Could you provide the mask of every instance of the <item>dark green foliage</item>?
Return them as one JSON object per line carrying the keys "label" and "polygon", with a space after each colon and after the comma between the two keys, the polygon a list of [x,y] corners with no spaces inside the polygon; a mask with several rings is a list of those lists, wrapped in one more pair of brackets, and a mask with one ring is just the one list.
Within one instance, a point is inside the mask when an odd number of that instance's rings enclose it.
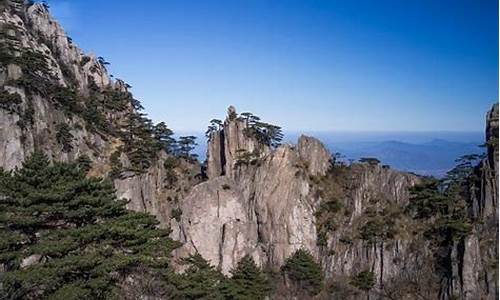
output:
{"label": "dark green foliage", "polygon": [[190,159],[196,159],[196,155],[191,153],[192,149],[193,151],[196,145],[197,145],[195,136],[180,136],[178,142],[178,155],[183,158]]}
{"label": "dark green foliage", "polygon": [[171,154],[175,153],[176,147],[176,142],[174,138],[173,139],[174,132],[170,129],[167,126],[164,122],[159,122],[161,123],[156,124],[153,129],[153,134],[154,138],[158,141],[159,147],[159,148],[164,150],[168,153]]}
{"label": "dark green foliage", "polygon": [[[6,268],[1,278],[0,293],[10,299],[108,299],[113,297],[116,293],[119,274],[126,274],[134,268],[142,265],[150,268],[168,270],[170,253],[177,244],[168,238],[169,230],[157,229],[158,222],[148,214],[126,211],[124,201],[117,200],[111,183],[97,178],[85,178],[84,172],[75,165],[60,163],[50,164],[46,156],[36,151],[24,164],[22,168],[12,173],[3,172],[0,176],[0,261]],[[20,269],[20,264],[24,258],[35,254],[40,256],[39,263]]]}
{"label": "dark green foliage", "polygon": [[72,144],[73,136],[70,131],[70,129],[68,125],[64,123],[61,123],[56,126],[57,133],[56,131],[56,139],[58,143],[62,146],[62,151],[65,152],[70,152],[73,148]]}
{"label": "dark green foliage", "polygon": [[171,218],[175,219],[178,222],[180,222],[182,214],[182,210],[179,208],[175,208],[171,210]]}
{"label": "dark green foliage", "polygon": [[179,163],[178,158],[177,158],[173,156],[168,156],[164,161],[163,165],[165,169],[165,180],[170,188],[171,187],[178,181],[176,180],[178,180],[175,169],[178,165]]}
{"label": "dark green foliage", "polygon": [[[315,188],[315,193],[321,200],[315,212],[317,236],[317,245],[323,248],[327,246],[327,239],[328,233],[335,231],[342,222],[342,211],[346,211],[347,207],[345,207],[344,202],[348,194],[348,188],[350,185],[348,174],[349,174],[349,167],[334,160],[332,160],[331,166],[325,176],[312,176],[309,178]],[[302,167],[307,169],[307,166]]]}
{"label": "dark green foliage", "polygon": [[107,65],[110,65],[110,63],[105,60],[106,59],[102,57],[98,57],[98,61],[103,67]]}
{"label": "dark green foliage", "polygon": [[131,104],[133,100],[133,95],[129,92],[125,92],[120,90],[112,89],[107,89],[102,92],[104,98],[103,99],[102,104],[105,109],[111,111],[118,112],[126,110]]}
{"label": "dark green foliage", "polygon": [[206,137],[209,138],[212,132],[219,131],[221,130],[223,126],[223,122],[220,120],[216,119],[212,119],[210,122],[210,124],[208,127],[206,132],[205,133]]}
{"label": "dark green foliage", "polygon": [[330,199],[330,200],[323,202],[320,204],[319,211],[323,212],[327,212],[335,214],[341,210],[343,206],[341,202],[339,200],[335,199]]}
{"label": "dark green foliage", "polygon": [[413,218],[420,219],[428,219],[438,214],[445,214],[448,206],[448,199],[442,191],[440,187],[441,183],[438,179],[428,177],[430,178],[424,178],[421,183],[411,188],[410,193],[410,199],[407,210]]}
{"label": "dark green foliage", "polygon": [[441,180],[430,178],[425,179],[422,183],[411,189],[410,201],[407,207],[407,213],[416,219],[427,220],[428,228],[426,235],[429,238],[440,242],[455,240],[462,238],[472,230],[471,221],[468,217],[467,212],[466,198],[468,195],[468,180],[473,180],[471,171],[469,171],[461,165],[460,165],[447,174],[452,174]]}
{"label": "dark green foliage", "polygon": [[247,136],[255,138],[258,142],[272,147],[276,147],[279,146],[284,136],[282,132],[281,127],[271,124],[260,121],[260,118],[250,113],[243,113],[241,118],[246,121],[246,127],[244,130],[244,132]]}
{"label": "dark green foliage", "polygon": [[318,231],[317,233],[317,237],[316,242],[317,246],[322,247],[326,247],[328,244],[327,233],[324,231]]}
{"label": "dark green foliage", "polygon": [[366,292],[370,291],[374,286],[375,284],[375,275],[373,272],[369,271],[363,271],[351,277],[350,284],[361,290],[365,291]]}
{"label": "dark green foliage", "polygon": [[123,170],[123,166],[120,159],[121,154],[121,150],[117,150],[119,151],[114,151],[110,156],[110,164],[112,169],[111,170],[109,174],[110,178],[115,179],[113,178],[118,178]]}
{"label": "dark green foliage", "polygon": [[21,129],[25,129],[32,125],[34,122],[34,115],[35,113],[33,104],[32,99],[28,96],[26,103],[26,107],[23,112],[20,112],[20,118],[17,123],[17,124]]}
{"label": "dark green foliage", "polygon": [[147,119],[144,114],[131,112],[127,116],[126,123],[121,138],[124,143],[123,150],[128,157],[131,163],[133,171],[140,173],[144,171],[151,166],[156,157],[158,149],[158,143],[153,137],[153,126],[151,120]]}
{"label": "dark green foliage", "polygon": [[74,71],[74,65],[69,65],[63,62],[59,59],[58,60],[58,64],[59,66],[64,79],[67,84],[72,87],[76,87],[78,86],[78,82]]}
{"label": "dark green foliage", "polygon": [[458,187],[463,187],[468,184],[470,180],[474,180],[473,175],[474,177],[474,168],[480,160],[484,158],[484,153],[483,155],[473,154],[464,155],[454,161],[458,164],[453,169],[448,171],[446,177],[442,181],[444,188],[449,191]]}
{"label": "dark green foliage", "polygon": [[84,154],[82,155],[80,155],[77,159],[77,164],[78,168],[84,172],[86,174],[90,170],[92,166],[92,162],[88,155]]}
{"label": "dark green foliage", "polygon": [[499,138],[496,136],[492,137],[482,146],[484,146],[493,149],[492,153],[493,152],[498,153],[499,147]]}
{"label": "dark green foliage", "polygon": [[254,300],[265,299],[265,297],[269,295],[271,288],[268,280],[262,271],[258,268],[253,259],[247,255],[241,259],[235,269],[231,270],[232,277],[225,281],[222,287],[222,292],[224,299],[239,300]]}
{"label": "dark green foliage", "polygon": [[99,103],[96,98],[92,97],[86,100],[85,104],[85,108],[81,116],[86,122],[86,128],[90,131],[97,132],[99,131],[107,133],[111,133],[112,129],[103,112]]}
{"label": "dark green foliage", "polygon": [[20,95],[17,93],[11,93],[5,90],[1,90],[3,91],[0,91],[0,109],[3,109],[8,111],[12,113],[20,113],[21,109],[20,104],[22,103],[22,99]]}
{"label": "dark green foliage", "polygon": [[83,56],[81,61],[80,64],[81,67],[85,66],[89,61],[90,63],[91,58],[88,56]]}
{"label": "dark green foliage", "polygon": [[48,58],[42,53],[30,50],[22,51],[22,54],[14,59],[13,63],[19,65],[22,71],[22,77],[13,82],[13,83],[25,89],[29,93],[38,94],[44,96],[48,96],[54,87],[53,81],[57,80],[57,78],[50,70],[48,63]]}
{"label": "dark green foliage", "polygon": [[306,292],[311,295],[315,295],[319,293],[323,287],[323,280],[324,280],[321,268],[312,255],[307,250],[299,249],[290,257],[286,260],[284,266],[282,267],[282,271],[294,284],[298,289]]}
{"label": "dark green foliage", "polygon": [[250,165],[254,165],[257,164],[260,156],[259,152],[256,150],[250,152],[244,149],[238,149],[236,153],[236,159],[234,167],[235,166],[236,167],[244,165],[246,166]]}
{"label": "dark green foliage", "polygon": [[221,273],[212,266],[198,253],[196,253],[182,260],[181,263],[188,266],[185,272],[179,276],[178,284],[176,285],[179,292],[178,299],[224,299],[221,292],[221,285],[226,279]]}
{"label": "dark green foliage", "polygon": [[476,174],[474,165],[477,160],[478,156],[474,155],[468,155],[456,160],[459,164],[448,173],[446,177],[440,180],[432,178],[427,178],[410,190],[410,201],[406,209],[407,214],[418,222],[421,229],[417,233],[422,235],[429,243],[429,247],[434,255],[431,263],[434,270],[443,280],[452,280],[453,276],[452,263],[452,250],[459,244],[463,243],[465,237],[472,232],[474,221],[469,215],[467,201],[472,198],[479,181]]}
{"label": "dark green foliage", "polygon": [[73,113],[79,115],[83,113],[85,109],[81,100],[78,94],[74,89],[62,87],[58,87],[53,93],[51,99],[54,104],[61,107],[66,113]]}
{"label": "dark green foliage", "polygon": [[398,218],[399,211],[395,211],[391,210],[389,206],[379,210],[372,209],[368,209],[363,216],[364,222],[359,229],[359,234],[361,239],[371,243],[383,242],[394,238],[398,232],[398,227],[396,221]]}
{"label": "dark green foliage", "polygon": [[369,165],[374,166],[378,165],[380,162],[381,161],[376,158],[366,157],[364,157],[359,160],[362,163],[368,163]]}

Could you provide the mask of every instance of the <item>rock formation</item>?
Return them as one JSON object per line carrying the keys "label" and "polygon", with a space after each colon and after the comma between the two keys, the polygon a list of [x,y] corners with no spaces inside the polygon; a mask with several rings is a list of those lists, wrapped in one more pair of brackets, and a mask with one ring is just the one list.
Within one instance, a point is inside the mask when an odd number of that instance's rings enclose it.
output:
{"label": "rock formation", "polygon": [[[184,160],[167,170],[164,163],[173,156],[160,150],[149,167],[139,172],[134,171],[130,158],[119,149],[134,141],[125,142],[120,136],[128,115],[139,116],[125,82],[111,79],[107,72],[105,59],[83,53],[66,34],[57,21],[50,16],[47,6],[43,4],[23,5],[21,1],[4,1],[0,15],[1,51],[4,56],[0,70],[0,83],[3,92],[2,97],[7,99],[0,103],[0,167],[10,171],[19,165],[37,148],[56,160],[63,161],[74,161],[85,154],[92,162],[89,176],[108,176],[118,163],[123,166],[114,178],[118,196],[130,200],[128,207],[135,210],[147,211],[155,215],[166,227],[169,223],[171,211],[192,185],[199,182],[200,166]],[[67,128],[67,141],[62,145],[59,130],[63,127]],[[177,179],[175,186],[168,183],[168,177]],[[120,153],[118,161],[112,162],[112,155]],[[44,90],[35,89],[39,84]],[[18,102],[7,101],[11,97]]]}
{"label": "rock formation", "polygon": [[[208,146],[207,169],[209,180],[193,188],[189,194],[182,202],[182,216],[174,237],[186,244],[182,251],[197,252],[227,273],[241,257],[250,253],[260,265],[278,269],[287,257],[300,248],[306,249],[318,258],[322,257],[330,274],[340,271],[350,274],[352,270],[359,270],[354,266],[362,263],[380,265],[377,261],[378,250],[374,248],[374,254],[365,258],[365,252],[359,245],[351,247],[334,256],[324,257],[317,244],[317,222],[315,214],[322,199],[315,190],[314,178],[324,176],[332,166],[331,156],[319,140],[301,135],[296,146],[285,144],[273,149],[267,145],[258,143],[255,138],[247,134],[248,125],[243,118],[236,117],[236,110],[231,107],[222,129],[211,133]],[[417,177],[377,166],[357,165],[353,189],[345,205],[353,207],[351,220],[365,212],[367,202],[377,195],[382,194],[390,201],[404,205],[408,197],[408,188],[417,182]],[[338,249],[338,235],[331,240],[334,249]],[[390,263],[386,263],[387,267],[380,272],[391,270]],[[255,153],[250,159],[244,154]],[[349,222],[343,226],[350,228]]]}
{"label": "rock formation", "polygon": [[[431,264],[434,253],[427,249],[430,243],[420,231],[421,224],[404,214],[410,198],[409,189],[422,181],[420,177],[375,164],[365,163],[343,164],[336,161],[320,141],[312,137],[301,136],[296,145],[285,144],[277,145],[259,138],[247,116],[238,115],[235,107],[229,107],[227,117],[216,130],[209,132],[206,170],[202,172],[201,164],[191,158],[158,146],[159,140],[139,111],[139,106],[132,97],[125,82],[111,79],[106,70],[104,59],[83,53],[64,32],[43,4],[23,5],[22,1],[0,0],[0,53],[2,58],[0,69],[0,167],[9,170],[16,168],[36,149],[41,149],[56,161],[77,161],[85,155],[92,162],[89,175],[112,178],[118,196],[129,200],[128,209],[154,214],[163,227],[170,227],[174,238],[184,243],[174,254],[179,258],[197,252],[227,275],[244,255],[251,255],[259,266],[277,271],[296,250],[305,249],[317,259],[333,288],[340,288],[342,282],[363,271],[373,272],[376,282],[370,295],[382,298],[398,298],[395,289],[416,285],[426,286],[442,299],[498,299],[497,271],[498,258],[498,104],[487,114],[486,143],[487,155],[475,170],[478,180],[470,185],[467,204],[468,217],[473,225],[470,233],[454,242],[446,256],[445,276]],[[22,266],[28,266],[41,258],[34,256],[22,260]],[[130,128],[138,124],[144,127],[134,133]]]}

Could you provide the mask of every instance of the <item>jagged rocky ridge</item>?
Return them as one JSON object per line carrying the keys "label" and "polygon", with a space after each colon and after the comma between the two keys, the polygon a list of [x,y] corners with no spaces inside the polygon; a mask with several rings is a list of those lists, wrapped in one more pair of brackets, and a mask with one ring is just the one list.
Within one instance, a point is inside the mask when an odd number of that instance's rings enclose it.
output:
{"label": "jagged rocky ridge", "polygon": [[[428,242],[412,230],[419,225],[402,213],[409,200],[409,188],[419,183],[422,178],[378,165],[354,164],[348,167],[335,165],[330,154],[319,141],[311,137],[301,136],[296,145],[282,145],[275,147],[263,143],[247,132],[250,124],[231,107],[221,128],[210,133],[205,174],[200,164],[184,158],[177,158],[167,151],[156,148],[145,165],[138,169],[134,164],[134,152],[122,151],[135,141],[122,138],[128,116],[140,114],[126,84],[120,80],[113,81],[107,73],[104,60],[84,53],[70,40],[42,3],[25,7],[20,1],[1,1],[2,11],[0,16],[2,55],[0,83],[3,89],[0,98],[0,168],[11,169],[17,167],[36,149],[41,149],[55,160],[73,161],[86,154],[92,162],[90,175],[112,177],[119,196],[130,200],[128,209],[148,212],[156,216],[163,226],[172,228],[172,237],[184,243],[175,254],[179,258],[196,251],[227,274],[243,256],[250,254],[260,266],[276,270],[298,249],[306,249],[320,262],[327,277],[336,279],[335,289],[342,290],[342,280],[347,283],[352,276],[367,270],[375,274],[376,286],[370,293],[373,297],[390,298],[392,287],[412,283],[402,279],[426,277],[439,285],[438,292],[429,295],[445,299],[489,299],[498,298],[496,267],[498,262],[498,147],[489,142],[486,157],[475,170],[480,180],[472,186],[468,204],[470,218],[475,220],[472,232],[450,248],[449,261],[445,274],[435,273],[430,263],[433,253],[427,250]],[[487,143],[498,137],[498,104],[487,115]],[[71,105],[76,95],[85,112],[95,106],[93,99],[99,99],[98,108],[104,111],[103,120],[96,121]],[[373,222],[385,228],[384,234],[373,239],[365,234],[367,225]],[[65,131],[70,133],[69,141],[63,138]],[[117,162],[123,167],[115,171]]]}

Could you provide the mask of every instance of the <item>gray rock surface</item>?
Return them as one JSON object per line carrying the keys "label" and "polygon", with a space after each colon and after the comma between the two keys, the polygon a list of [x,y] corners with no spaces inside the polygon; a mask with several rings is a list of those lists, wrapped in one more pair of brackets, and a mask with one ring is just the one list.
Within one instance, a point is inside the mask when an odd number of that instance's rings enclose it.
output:
{"label": "gray rock surface", "polygon": [[[470,235],[454,244],[450,251],[452,280],[435,279],[425,242],[411,233],[419,224],[403,217],[394,219],[400,229],[391,239],[369,243],[359,238],[359,231],[371,209],[404,208],[409,198],[408,189],[421,180],[416,176],[384,167],[365,164],[354,164],[349,168],[347,193],[339,200],[343,208],[342,215],[331,216],[337,228],[326,233],[324,245],[318,245],[320,204],[327,200],[318,187],[324,178],[331,175],[331,155],[317,138],[300,136],[296,146],[284,144],[274,148],[258,142],[256,138],[248,134],[248,122],[243,118],[239,118],[234,107],[230,107],[222,128],[210,133],[207,151],[207,180],[203,181],[199,176],[201,169],[199,164],[185,161],[171,169],[164,167],[170,156],[161,150],[156,161],[144,173],[123,172],[114,180],[117,196],[130,200],[127,208],[154,214],[164,228],[170,227],[174,238],[185,244],[174,254],[180,258],[196,251],[227,274],[245,254],[251,255],[259,265],[278,269],[293,252],[301,248],[309,250],[321,263],[327,278],[347,278],[364,270],[373,271],[376,277],[376,285],[372,296],[379,295],[392,283],[416,277],[429,280],[429,284],[441,284],[442,299],[498,299],[498,288],[496,268],[498,264],[498,104],[487,115],[486,137],[489,142],[487,156],[476,170],[479,180],[472,190],[468,206],[471,219],[477,221]],[[117,137],[87,130],[83,119],[77,116],[69,116],[48,98],[34,94],[30,99],[33,109],[33,124],[28,128],[19,127],[22,113],[0,108],[0,167],[11,170],[19,166],[34,149],[41,149],[55,160],[73,161],[84,153],[93,161],[90,176],[107,176],[111,168],[110,155],[123,144]],[[74,82],[81,94],[87,95],[92,81],[100,88],[127,92],[127,85],[121,80],[112,81],[103,64],[93,55],[86,55],[72,42],[42,4],[34,4],[23,15],[4,10],[0,15],[0,23],[6,34],[18,38],[18,47],[46,53],[52,75],[57,75],[57,85],[64,87]],[[0,68],[0,85],[10,93],[18,93],[22,100],[21,110],[26,111],[29,102],[25,90],[8,84],[23,75],[22,69],[15,63]],[[70,151],[64,151],[56,139],[57,124],[67,124],[73,137]],[[41,257],[30,256],[21,260],[22,267],[41,262]],[[128,159],[123,153],[119,161],[125,166],[130,166]],[[107,116],[109,122],[120,120],[121,114]],[[243,160],[242,153],[252,158]],[[68,69],[74,76],[65,75]]]}

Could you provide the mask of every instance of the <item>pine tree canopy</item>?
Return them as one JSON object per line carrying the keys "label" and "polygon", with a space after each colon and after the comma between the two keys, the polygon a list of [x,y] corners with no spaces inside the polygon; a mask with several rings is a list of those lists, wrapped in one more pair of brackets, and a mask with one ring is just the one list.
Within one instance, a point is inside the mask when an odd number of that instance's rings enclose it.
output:
{"label": "pine tree canopy", "polygon": [[226,281],[222,288],[224,299],[245,300],[252,300],[265,299],[271,290],[269,282],[265,275],[255,263],[251,256],[247,255],[240,260],[235,269],[231,270],[232,277],[226,280]]}
{"label": "pine tree canopy", "polygon": [[85,178],[85,171],[75,164],[59,163],[50,163],[47,157],[39,152],[35,152],[19,169],[12,172],[0,171],[0,262],[3,266],[4,272],[0,278],[0,293],[10,299],[108,299],[117,297],[117,285],[121,277],[134,268],[141,266],[168,270],[171,251],[179,245],[168,237],[170,231],[158,228],[158,222],[150,215],[126,210],[124,201],[116,199],[113,187],[110,182],[97,178]]}

